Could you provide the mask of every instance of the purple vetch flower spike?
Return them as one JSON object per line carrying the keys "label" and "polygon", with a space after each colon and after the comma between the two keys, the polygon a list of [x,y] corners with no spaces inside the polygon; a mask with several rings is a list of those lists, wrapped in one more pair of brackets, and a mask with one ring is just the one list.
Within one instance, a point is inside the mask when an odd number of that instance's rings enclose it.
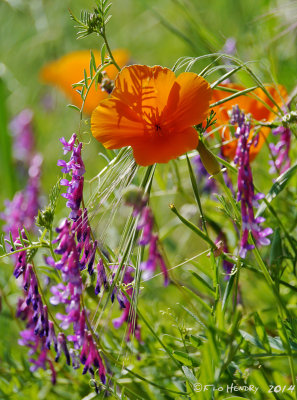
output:
{"label": "purple vetch flower spike", "polygon": [[30,109],[25,109],[15,116],[10,123],[10,128],[13,138],[13,155],[16,160],[29,164],[34,150],[34,136],[32,127],[33,113]]}
{"label": "purple vetch flower spike", "polygon": [[[230,38],[227,38],[225,43],[223,49],[222,48],[223,53],[230,55],[234,55],[236,51],[236,40],[232,37],[228,37]],[[228,61],[230,62],[229,59]]]}
{"label": "purple vetch flower spike", "polygon": [[105,369],[98,351],[91,334],[86,332],[85,335],[84,343],[81,354],[80,359],[82,363],[83,364],[84,364],[83,374],[84,374],[89,370],[92,375],[94,375],[94,371],[93,367],[100,369],[99,370],[99,375],[102,382],[103,383],[107,382],[106,381],[106,374]]}
{"label": "purple vetch flower spike", "polygon": [[144,270],[147,276],[151,276],[158,264],[164,276],[164,286],[168,285],[169,281],[169,277],[167,268],[163,258],[160,253],[157,245],[158,239],[158,235],[153,233],[154,223],[154,217],[151,208],[147,204],[147,199],[139,188],[132,186],[127,189],[123,196],[126,204],[132,206],[133,206],[133,217],[139,217],[139,222],[137,226],[137,230],[142,230],[142,235],[138,243],[141,246],[149,246],[149,259],[141,264],[141,269]]}
{"label": "purple vetch flower spike", "polygon": [[62,167],[62,172],[67,174],[71,173],[71,180],[63,179],[59,182],[63,186],[67,186],[67,192],[61,195],[68,200],[66,206],[70,208],[71,212],[69,218],[74,221],[79,218],[80,214],[79,211],[82,199],[83,194],[83,190],[84,180],[83,176],[85,172],[85,167],[81,156],[82,144],[83,143],[79,143],[76,147],[75,143],[76,139],[76,135],[74,134],[68,143],[64,138],[60,139],[60,140],[64,146],[64,154],[68,152],[68,151],[72,151],[71,157],[69,162],[62,160],[58,160],[57,165]]}
{"label": "purple vetch flower spike", "polygon": [[137,229],[139,230],[143,230],[141,239],[139,241],[139,245],[144,246],[150,243],[152,236],[153,227],[154,223],[154,219],[151,210],[148,206],[145,206],[141,211],[139,223],[138,222]]}
{"label": "purple vetch flower spike", "polygon": [[199,183],[202,182],[203,186],[203,192],[209,194],[216,193],[217,191],[217,186],[215,180],[211,178],[209,174],[206,170],[201,160],[201,158],[199,154],[197,154],[194,158],[193,156],[192,162],[195,168],[195,172],[199,181]]}
{"label": "purple vetch flower spike", "polygon": [[35,226],[35,218],[38,212],[39,203],[40,177],[42,158],[39,154],[35,154],[31,159],[28,172],[29,176],[27,186],[21,191],[16,193],[11,201],[5,201],[5,211],[0,214],[0,218],[4,220],[6,223],[2,229],[7,233],[11,232],[13,240],[17,239],[19,235],[19,230],[24,227],[28,230],[32,230]]}
{"label": "purple vetch flower spike", "polygon": [[289,128],[281,126],[272,131],[274,135],[279,135],[279,140],[277,144],[270,143],[269,146],[273,157],[276,157],[274,161],[270,159],[269,163],[271,167],[269,171],[270,173],[274,173],[278,172],[282,174],[283,173],[290,168],[291,163],[290,160],[289,153],[291,145],[291,132]]}
{"label": "purple vetch flower spike", "polygon": [[156,235],[152,235],[149,246],[149,256],[147,261],[142,262],[140,267],[144,272],[143,271],[143,276],[144,280],[149,280],[154,274],[158,265],[160,265],[161,272],[163,273],[164,277],[164,286],[167,286],[169,282],[169,277],[167,269],[164,261],[158,249],[157,243],[158,241],[158,236]]}
{"label": "purple vetch flower spike", "polygon": [[250,131],[250,123],[246,118],[245,114],[240,110],[238,106],[234,106],[232,112],[231,122],[233,125],[237,124],[236,135],[238,142],[234,161],[238,166],[238,190],[237,201],[241,201],[242,229],[242,234],[240,244],[240,249],[239,253],[240,257],[245,258],[248,250],[254,249],[253,245],[248,243],[248,237],[249,231],[252,233],[258,245],[266,245],[270,244],[270,240],[266,237],[273,232],[271,228],[267,228],[263,229],[260,225],[264,220],[263,218],[254,218],[254,207],[258,207],[258,200],[263,199],[264,195],[259,193],[256,196],[254,192],[253,178],[250,163],[250,147],[253,141],[249,139]]}
{"label": "purple vetch flower spike", "polygon": [[[129,341],[132,334],[134,334],[137,340],[141,343],[141,329],[138,323],[138,318],[135,312],[128,299],[122,292],[115,288],[113,292],[113,296],[117,295],[116,296],[119,303],[121,310],[122,308],[122,313],[120,317],[112,320],[113,324],[116,329],[120,328],[125,322],[128,324],[128,329],[126,337],[126,340]],[[132,274],[135,270],[131,267],[126,267],[123,278],[123,284],[127,285],[131,284],[134,280]],[[130,298],[133,299],[133,287],[130,285],[126,291]],[[114,270],[118,268],[118,266],[114,266]]]}

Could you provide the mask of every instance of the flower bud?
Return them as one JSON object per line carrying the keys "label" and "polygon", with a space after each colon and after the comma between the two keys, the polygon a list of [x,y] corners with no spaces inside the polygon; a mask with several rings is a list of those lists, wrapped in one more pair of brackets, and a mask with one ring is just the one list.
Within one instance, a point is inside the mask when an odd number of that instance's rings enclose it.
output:
{"label": "flower bud", "polygon": [[216,175],[220,173],[221,169],[221,167],[212,152],[207,149],[201,140],[200,139],[197,147],[197,151],[199,152],[201,160],[205,168],[210,175]]}

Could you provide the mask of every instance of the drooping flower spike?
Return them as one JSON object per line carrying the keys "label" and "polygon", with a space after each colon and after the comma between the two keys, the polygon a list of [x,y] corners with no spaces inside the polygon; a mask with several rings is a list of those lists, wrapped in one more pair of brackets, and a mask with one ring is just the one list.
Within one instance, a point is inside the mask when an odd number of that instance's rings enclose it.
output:
{"label": "drooping flower spike", "polygon": [[280,126],[272,131],[274,135],[279,135],[279,140],[276,145],[272,143],[269,144],[272,156],[276,159],[270,160],[269,163],[271,166],[269,173],[273,173],[278,172],[283,173],[290,168],[291,163],[289,155],[291,144],[291,131],[288,127]]}
{"label": "drooping flower spike", "polygon": [[[90,66],[90,50],[82,50],[69,53],[57,60],[49,63],[42,68],[40,75],[41,80],[46,83],[56,86],[72,101],[72,103],[80,108],[82,104],[82,100],[80,95],[72,85],[84,79],[84,68],[88,74]],[[88,94],[84,107],[84,112],[90,114],[98,105],[100,101],[108,96],[107,92],[102,90],[98,85],[97,90],[93,84]],[[113,51],[113,55],[118,65],[122,67],[128,63],[129,57],[129,53],[125,50],[119,49]],[[109,79],[114,79],[118,72],[115,66],[111,65],[105,68],[105,71]],[[97,66],[101,61],[101,56],[99,51],[94,50],[93,52]]]}
{"label": "drooping flower spike", "polygon": [[[275,109],[273,102],[268,97],[260,87],[249,93],[258,96],[260,100],[254,97],[250,97],[245,95],[239,96],[213,108],[216,113],[216,117],[217,121],[215,127],[220,129],[219,131],[222,141],[222,152],[223,156],[230,159],[234,159],[236,153],[237,143],[237,139],[232,136],[228,127],[230,118],[228,112],[236,105],[246,114],[251,114],[251,117],[257,121],[270,122],[274,120],[276,115],[265,106],[265,102],[270,108]],[[264,127],[263,126],[259,132],[258,140],[252,143],[250,149],[250,162],[254,159],[262,147],[271,129]],[[277,88],[273,86],[265,86],[266,89],[279,106],[282,106],[288,97],[286,90],[283,86],[279,85]],[[212,99],[214,103],[230,96],[232,93],[223,90],[215,89],[213,91],[213,95]],[[246,89],[244,86],[233,83],[228,83],[219,85],[222,87],[240,91]],[[252,128],[251,133],[251,139],[254,133]]]}
{"label": "drooping flower spike", "polygon": [[250,138],[250,124],[249,120],[239,108],[238,105],[233,107],[231,121],[231,125],[237,125],[235,136],[236,134],[237,142],[236,155],[234,159],[235,164],[238,166],[238,188],[237,201],[241,201],[242,231],[239,254],[244,259],[248,251],[254,248],[254,244],[249,244],[248,240],[249,232],[252,233],[257,244],[262,246],[269,245],[271,241],[266,237],[273,233],[272,228],[262,228],[261,223],[265,221],[265,218],[260,216],[256,218],[254,215],[254,207],[258,208],[258,201],[266,196],[261,193],[255,194],[253,180],[252,171],[250,165],[250,149],[253,142]]}
{"label": "drooping flower spike", "polygon": [[110,98],[102,101],[94,111],[91,118],[91,128],[93,136],[108,149],[115,149],[127,146],[132,146],[135,160],[139,165],[146,166],[156,163],[165,163],[197,147],[198,143],[198,136],[193,126],[202,122],[207,117],[211,96],[211,90],[209,84],[201,77],[194,73],[189,72],[181,73],[178,77],[169,69],[158,66],[150,67],[143,65],[133,65],[124,68],[118,75],[115,81],[115,87]]}

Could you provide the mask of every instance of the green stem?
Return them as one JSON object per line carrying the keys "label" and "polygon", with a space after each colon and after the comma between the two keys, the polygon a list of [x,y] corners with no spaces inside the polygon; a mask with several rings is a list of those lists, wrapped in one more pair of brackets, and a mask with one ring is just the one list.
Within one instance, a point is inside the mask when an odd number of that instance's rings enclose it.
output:
{"label": "green stem", "polygon": [[82,121],[82,114],[87,97],[88,94],[91,88],[97,77],[107,66],[111,65],[111,63],[108,63],[101,66],[97,69],[95,74],[91,80],[91,81],[87,88],[86,86],[86,91],[84,96],[83,97],[82,105],[80,110],[80,114],[81,118],[80,118]]}
{"label": "green stem", "polygon": [[188,155],[186,155],[187,163],[193,190],[196,201],[200,212],[200,216],[202,223],[203,229],[206,233],[207,237],[208,235],[205,219],[201,203],[198,187],[196,179],[194,175],[193,171]]}
{"label": "green stem", "polygon": [[215,243],[200,229],[182,216],[177,210],[175,206],[172,204],[169,205],[170,208],[174,213],[181,221],[182,222],[195,233],[199,236],[211,246],[211,248],[215,249],[217,247]]}
{"label": "green stem", "polygon": [[219,174],[215,175],[214,176],[214,177],[219,183],[222,187],[232,207],[236,219],[236,223],[239,223],[240,219],[241,221],[241,216],[234,199],[230,189],[227,186],[223,177],[222,173],[220,172]]}
{"label": "green stem", "polygon": [[101,35],[105,43],[106,47],[107,50],[110,58],[115,67],[119,70],[117,71],[121,71],[121,69],[117,63],[114,58],[110,47],[105,33],[105,27],[104,27],[102,32]]}
{"label": "green stem", "polygon": [[271,288],[277,301],[279,308],[280,313],[283,319],[289,318],[289,314],[280,297],[279,293],[276,289],[275,285],[264,262],[256,245],[254,238],[252,238],[252,241],[254,245],[253,254],[254,252],[255,257],[260,268],[268,284]]}
{"label": "green stem", "polygon": [[[173,361],[177,366],[179,369],[180,367],[180,363],[175,359],[170,351],[155,332],[148,321],[146,319],[140,311],[138,307],[137,308],[137,313],[139,316],[143,321],[152,334]],[[131,298],[127,292],[123,289],[122,290],[122,291],[130,303],[130,305],[132,301]]]}

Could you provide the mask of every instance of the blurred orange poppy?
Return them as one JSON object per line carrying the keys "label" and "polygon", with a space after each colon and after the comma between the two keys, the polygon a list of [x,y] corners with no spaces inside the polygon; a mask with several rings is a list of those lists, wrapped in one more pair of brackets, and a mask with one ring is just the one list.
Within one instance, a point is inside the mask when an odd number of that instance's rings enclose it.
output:
{"label": "blurred orange poppy", "polygon": [[172,70],[158,66],[150,67],[143,65],[132,65],[123,69],[118,75],[115,81],[115,87],[110,98],[102,101],[92,114],[91,121],[91,128],[93,136],[107,148],[115,149],[127,146],[132,146],[135,160],[139,165],[146,166],[155,163],[165,163],[197,147],[198,143],[198,135],[193,126],[202,122],[207,117],[211,96],[211,90],[209,84],[201,77],[194,73],[186,72],[176,77]]}
{"label": "blurred orange poppy", "polygon": [[[221,127],[220,133],[222,141],[222,155],[232,160],[235,156],[237,144],[237,139],[233,138],[228,127],[230,119],[228,112],[233,106],[237,104],[241,110],[247,114],[251,114],[252,118],[258,121],[266,122],[275,120],[275,114],[263,105],[266,103],[270,108],[275,109],[275,105],[263,91],[260,87],[250,93],[258,96],[264,103],[254,97],[250,97],[245,95],[239,96],[213,108],[216,113],[216,117],[217,121],[215,125],[217,127]],[[266,89],[279,106],[282,106],[288,95],[284,87],[280,85],[277,88],[273,86],[265,86]],[[260,150],[266,139],[270,131],[270,128],[262,127],[259,133],[259,139],[255,146],[254,142],[250,149],[250,160],[254,159]],[[232,95],[232,93],[216,89],[213,92],[212,101],[214,103]],[[226,84],[220,84],[221,87],[233,89],[240,91],[246,89],[241,85],[233,83]],[[253,130],[250,134],[253,135]]]}
{"label": "blurred orange poppy", "polygon": [[[47,83],[57,86],[64,94],[70,98],[73,104],[81,109],[82,101],[80,94],[71,85],[84,79],[84,68],[89,76],[90,62],[90,50],[82,50],[69,53],[57,60],[49,63],[43,67],[40,73],[41,80]],[[84,112],[90,115],[95,108],[96,108],[100,101],[109,95],[101,89],[99,85],[96,90],[94,83],[88,93],[84,108]],[[122,67],[127,64],[129,57],[129,53],[125,50],[119,49],[113,51],[113,55],[118,65]],[[117,68],[112,65],[105,68],[105,71],[110,79],[114,79],[118,72]],[[101,58],[100,51],[94,50],[93,52],[97,66],[101,63]]]}

